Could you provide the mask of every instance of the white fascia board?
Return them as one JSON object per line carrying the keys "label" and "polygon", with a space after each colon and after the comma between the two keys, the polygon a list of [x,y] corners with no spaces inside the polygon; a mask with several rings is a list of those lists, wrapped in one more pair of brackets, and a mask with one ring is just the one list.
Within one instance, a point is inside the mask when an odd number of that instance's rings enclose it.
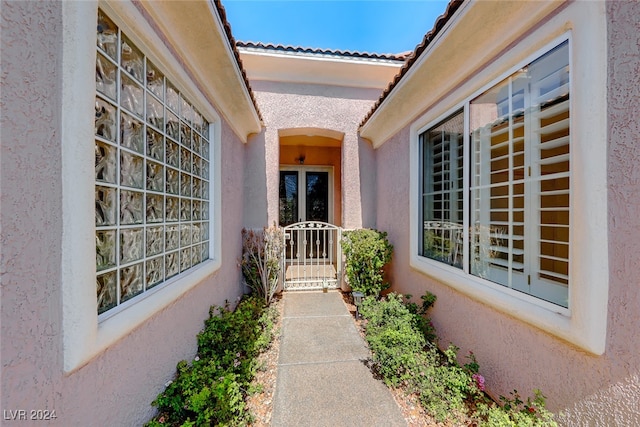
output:
{"label": "white fascia board", "polygon": [[385,88],[401,68],[404,62],[391,60],[362,58],[342,57],[331,55],[300,53],[292,53],[246,48],[239,48],[244,67],[250,80],[257,80],[296,83],[327,84],[339,86],[380,89]]}
{"label": "white fascia board", "polygon": [[361,136],[371,141],[375,149],[414,120],[423,112],[435,105],[463,82],[481,70],[497,56],[530,30],[543,22],[555,9],[567,4],[559,0],[544,2],[503,2],[499,3],[479,1],[465,2],[425,50],[375,112],[360,129]]}
{"label": "white fascia board", "polygon": [[447,37],[451,28],[457,24],[467,12],[469,8],[470,2],[464,2],[454,17],[447,22],[444,28],[441,29],[434,39],[429,44],[416,61],[400,80],[387,97],[378,107],[360,130],[360,136],[371,141],[374,148],[381,146],[386,140],[413,120],[414,116],[408,117],[400,123],[395,126],[394,130],[390,130],[383,132],[380,128],[378,121],[384,122],[388,105],[394,103],[396,98],[403,96],[398,94],[403,91],[405,86],[411,83],[414,75],[429,59],[432,51],[436,49],[441,43],[443,38]]}
{"label": "white fascia board", "polygon": [[[220,18],[211,2],[140,2],[139,3],[155,26],[159,36],[170,46],[181,67],[190,71],[200,90],[211,104],[215,107],[242,141],[246,143],[248,135],[261,132],[262,124],[247,87]],[[112,2],[117,4],[126,2]]]}

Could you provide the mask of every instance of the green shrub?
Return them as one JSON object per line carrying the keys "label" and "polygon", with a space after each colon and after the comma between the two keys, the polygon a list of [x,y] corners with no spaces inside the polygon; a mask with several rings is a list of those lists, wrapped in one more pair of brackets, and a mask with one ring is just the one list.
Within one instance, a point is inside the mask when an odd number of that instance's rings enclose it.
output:
{"label": "green shrub", "polygon": [[420,364],[419,356],[426,344],[425,336],[416,327],[419,321],[416,314],[411,313],[402,301],[402,297],[392,293],[380,301],[371,296],[364,299],[360,309],[362,316],[367,319],[366,328],[366,339],[372,352],[374,367],[388,385],[396,386],[409,380]]}
{"label": "green shrub", "polygon": [[502,407],[493,402],[484,392],[484,377],[479,374],[480,366],[472,352],[468,355],[469,362],[461,366],[458,361],[458,348],[452,345],[442,352],[435,344],[435,332],[426,314],[437,298],[429,293],[423,296],[421,305],[411,302],[409,296],[406,301],[401,295],[391,293],[381,300],[371,297],[365,298],[359,310],[365,319],[365,336],[372,353],[372,367],[390,386],[404,386],[410,393],[416,393],[422,406],[437,420],[455,424],[515,427],[524,426],[556,426],[552,414],[546,410],[544,396],[536,389],[534,399],[529,398],[524,403],[515,390],[511,398],[501,397]]}
{"label": "green shrub", "polygon": [[381,291],[389,287],[384,281],[383,267],[391,261],[393,247],[387,239],[387,233],[369,229],[359,229],[343,232],[342,247],[346,259],[345,270],[349,284],[353,290],[368,295],[378,296]]}
{"label": "green shrub", "polygon": [[526,402],[521,400],[520,396],[516,390],[510,393],[510,397],[499,396],[503,406],[485,403],[478,405],[478,415],[480,419],[480,425],[484,425],[494,427],[553,427],[557,426],[552,413],[545,409],[546,399],[540,390],[535,389],[534,392],[534,399],[528,398]]}
{"label": "green shrub", "polygon": [[240,265],[245,283],[254,293],[264,299],[265,304],[269,304],[274,296],[278,286],[282,267],[282,259],[284,240],[283,230],[275,225],[269,227],[265,227],[262,231],[258,231],[247,229],[242,230],[243,251]]}
{"label": "green shrub", "polygon": [[256,358],[259,353],[268,347],[274,336],[274,324],[278,314],[275,308],[265,308],[262,298],[253,296],[244,298],[233,312],[227,308],[215,307],[210,308],[210,317],[205,322],[205,328],[198,335],[198,353],[191,365],[185,360],[178,363],[176,377],[166,384],[166,389],[151,403],[158,408],[158,414],[146,426],[156,427],[161,425],[179,426],[244,425],[250,421],[250,416],[245,406],[245,398],[251,391],[251,384],[256,372]]}

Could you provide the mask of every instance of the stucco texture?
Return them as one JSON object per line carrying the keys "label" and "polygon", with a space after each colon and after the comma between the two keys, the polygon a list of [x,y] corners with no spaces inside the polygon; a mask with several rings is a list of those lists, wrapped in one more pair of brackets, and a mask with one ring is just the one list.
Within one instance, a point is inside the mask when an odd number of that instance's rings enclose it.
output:
{"label": "stucco texture", "polygon": [[603,356],[591,355],[534,327],[501,313],[415,271],[409,265],[409,170],[396,165],[409,165],[409,127],[396,134],[377,150],[377,228],[389,232],[389,238],[394,247],[394,257],[389,273],[394,290],[419,296],[427,290],[436,294],[438,298],[432,313],[432,319],[443,346],[451,342],[460,347],[461,358],[473,351],[486,378],[488,390],[495,396],[506,395],[515,388],[525,396],[538,387],[548,398],[547,405],[550,410],[561,414],[558,419],[562,425],[625,426],[640,425],[640,319],[640,266],[638,262],[640,227],[640,200],[638,196],[640,187],[640,124],[638,120],[640,107],[640,3],[627,1],[607,1],[609,52],[608,90],[609,152],[608,158],[609,250],[609,299],[606,350]]}
{"label": "stucco texture", "polygon": [[[211,305],[222,305],[227,300],[233,301],[241,294],[240,273],[235,264],[241,252],[242,202],[243,156],[244,146],[226,123],[222,122],[222,239],[223,245],[222,268],[79,369],[68,374],[64,374],[63,359],[61,270],[62,210],[60,109],[62,84],[60,64],[62,29],[62,2],[12,2],[2,2],[2,59],[0,195],[1,351],[2,368],[0,409],[8,411],[26,410],[27,421],[11,421],[3,417],[2,425],[112,426],[141,425],[155,412],[150,403],[173,375],[177,361],[193,357],[197,347],[196,338]],[[50,422],[28,421],[29,410],[55,410],[57,418]],[[87,120],[92,120],[92,112],[88,112]]]}
{"label": "stucco texture", "polygon": [[[379,90],[340,87],[327,85],[302,84],[262,81],[252,81],[251,84],[264,120],[264,132],[250,139],[248,149],[255,153],[247,159],[247,173],[245,187],[249,183],[261,186],[266,184],[266,193],[255,198],[247,197],[245,214],[247,225],[260,228],[266,224],[258,222],[266,218],[269,224],[278,221],[279,185],[279,130],[297,128],[311,128],[326,129],[344,133],[341,155],[342,215],[342,226],[348,228],[363,226],[363,218],[368,221],[370,215],[362,212],[361,205],[371,205],[374,192],[373,163],[373,149],[369,143],[359,138],[357,134],[358,125],[379,95]],[[251,212],[249,218],[246,212]]]}

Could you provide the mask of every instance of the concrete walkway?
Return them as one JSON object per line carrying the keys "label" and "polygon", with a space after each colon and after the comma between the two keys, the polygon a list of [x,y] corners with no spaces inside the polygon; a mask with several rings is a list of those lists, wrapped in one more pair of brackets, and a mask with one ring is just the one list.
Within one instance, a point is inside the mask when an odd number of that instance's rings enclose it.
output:
{"label": "concrete walkway", "polygon": [[362,362],[369,357],[368,348],[358,332],[352,318],[343,302],[340,292],[332,291],[327,293],[317,292],[290,292],[284,294],[284,308],[279,359],[272,420],[272,427],[293,426],[325,426],[329,427],[354,426],[407,426],[400,410],[384,383],[374,378],[369,370]]}

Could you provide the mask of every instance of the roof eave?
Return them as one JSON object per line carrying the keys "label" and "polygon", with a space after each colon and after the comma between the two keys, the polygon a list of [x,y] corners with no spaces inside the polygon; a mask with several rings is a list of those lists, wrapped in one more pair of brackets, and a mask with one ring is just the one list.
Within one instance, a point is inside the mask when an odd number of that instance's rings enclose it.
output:
{"label": "roof eave", "polygon": [[[191,2],[187,8],[182,2],[166,2],[144,1],[138,3],[138,8],[144,9],[150,19],[154,22],[165,41],[171,48],[182,67],[186,69],[208,100],[243,142],[247,141],[249,135],[261,132],[262,128],[261,116],[240,61],[223,8],[218,0],[203,2]],[[193,30],[194,26],[198,28],[197,32]],[[217,61],[211,61],[212,56]]]}
{"label": "roof eave", "polygon": [[403,62],[384,59],[329,55],[321,53],[311,53],[289,52],[271,49],[240,47],[239,51],[250,81],[270,81],[292,83],[330,85],[359,88],[366,88],[382,90],[398,72]]}
{"label": "roof eave", "polygon": [[451,0],[448,5],[444,13],[437,18],[432,29],[425,34],[421,43],[417,45],[413,52],[409,55],[404,65],[400,71],[387,87],[370,111],[361,122],[359,130],[361,137],[370,140],[375,148],[381,144],[381,138],[369,131],[372,126],[367,126],[367,124],[375,120],[386,107],[387,100],[393,98],[400,89],[411,77],[414,68],[418,67],[428,55],[428,52],[433,42],[442,37],[452,25],[453,17],[460,10],[465,1],[468,5],[468,0]]}

